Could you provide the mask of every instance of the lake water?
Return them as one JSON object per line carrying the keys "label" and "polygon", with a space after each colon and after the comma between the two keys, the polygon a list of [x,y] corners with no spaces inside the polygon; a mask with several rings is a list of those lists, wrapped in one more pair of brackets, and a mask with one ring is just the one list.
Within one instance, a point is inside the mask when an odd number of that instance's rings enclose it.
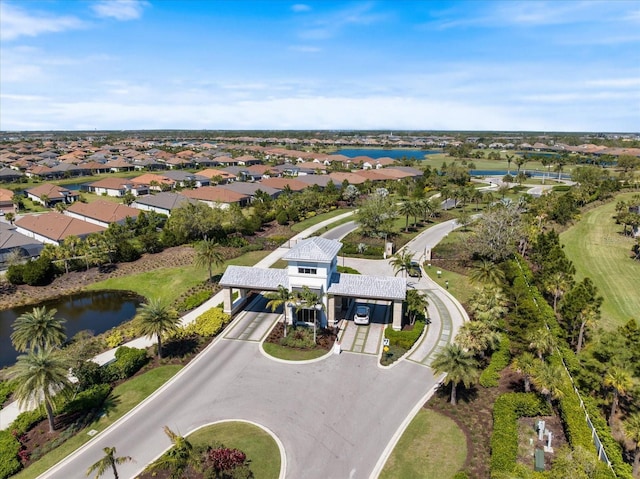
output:
{"label": "lake water", "polygon": [[[45,306],[49,309],[53,308],[57,309],[56,317],[66,319],[64,324],[69,340],[81,330],[89,330],[96,334],[102,333],[117,325],[132,319],[135,315],[136,309],[143,300],[140,296],[125,291],[98,291],[80,293],[41,303],[38,307]],[[19,353],[14,349],[9,336],[13,333],[12,325],[18,316],[33,309],[34,305],[0,311],[0,367],[14,364]]]}
{"label": "lake water", "polygon": [[410,149],[377,149],[356,148],[352,149],[342,149],[332,154],[338,154],[353,158],[359,156],[366,156],[375,159],[385,157],[389,157],[395,159],[400,159],[404,157],[408,159],[424,160],[426,155],[442,153],[442,150],[438,149],[432,150]]}
{"label": "lake water", "polygon": [[[470,170],[469,172],[471,176],[492,176],[501,177],[505,176],[508,172],[515,177],[517,173],[517,169],[513,167],[510,171],[506,170]],[[521,170],[525,173],[533,177],[540,178],[545,177],[551,179],[558,179],[558,173],[552,171],[550,172],[534,170]],[[563,172],[560,176],[560,179],[569,180],[571,179],[571,175]]]}

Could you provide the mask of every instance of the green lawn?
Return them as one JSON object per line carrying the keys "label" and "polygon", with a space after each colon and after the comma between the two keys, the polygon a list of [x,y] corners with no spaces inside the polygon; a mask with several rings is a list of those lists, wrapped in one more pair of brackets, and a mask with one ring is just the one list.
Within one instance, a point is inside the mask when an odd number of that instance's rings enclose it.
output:
{"label": "green lawn", "polygon": [[639,292],[640,278],[640,263],[629,258],[630,250],[633,244],[633,239],[622,235],[623,226],[615,224],[613,217],[615,213],[615,204],[620,200],[628,200],[634,193],[618,195],[614,201],[587,212],[573,227],[560,235],[561,243],[565,244],[565,251],[576,267],[576,279],[580,280],[585,277],[590,277],[603,297],[601,326],[608,331],[622,325],[630,319],[637,318],[640,310],[640,296]]}
{"label": "green lawn", "polygon": [[306,219],[292,225],[290,229],[297,233],[298,233],[304,230],[321,222],[335,217],[353,210],[349,209],[337,209],[332,211],[325,213],[320,214],[311,218]]}
{"label": "green lawn", "polygon": [[263,348],[266,353],[276,358],[284,360],[295,361],[301,361],[315,359],[328,354],[327,350],[318,348],[313,350],[298,350],[272,343],[264,342],[263,344]]}
{"label": "green lawn", "polygon": [[194,446],[219,442],[230,448],[238,449],[244,452],[250,462],[251,470],[255,479],[275,479],[279,477],[281,465],[279,447],[270,434],[258,427],[248,423],[238,422],[226,422],[207,426],[188,436],[189,440]]}
{"label": "green lawn", "polygon": [[453,420],[432,410],[422,409],[408,426],[386,463],[380,475],[380,479],[401,479],[405,478],[444,479],[452,478],[463,466],[467,455],[466,440],[465,436]]}
{"label": "green lawn", "polygon": [[177,373],[183,367],[178,365],[167,365],[155,368],[116,387],[107,400],[106,414],[89,425],[83,430],[54,450],[44,456],[29,467],[13,477],[17,479],[35,478],[73,452],[91,439],[87,432],[91,430],[103,431],[145,399]]}
{"label": "green lawn", "polygon": [[[472,285],[467,276],[459,274],[455,272],[449,271],[439,266],[434,265],[430,268],[425,265],[425,270],[430,278],[446,289],[446,281],[449,282],[448,292],[452,294],[458,301],[464,304],[468,302],[469,298],[474,294],[475,290],[474,285]],[[441,277],[438,277],[437,273],[438,269],[442,272]]]}
{"label": "green lawn", "polygon": [[[88,286],[86,290],[123,290],[132,291],[146,298],[160,297],[171,303],[186,291],[208,279],[208,273],[206,268],[198,268],[194,266],[180,266],[182,267],[162,268],[146,272],[108,279]],[[253,265],[269,254],[269,251],[251,251],[226,262],[224,266],[212,269],[214,274],[222,273],[227,265],[234,265],[249,266]]]}

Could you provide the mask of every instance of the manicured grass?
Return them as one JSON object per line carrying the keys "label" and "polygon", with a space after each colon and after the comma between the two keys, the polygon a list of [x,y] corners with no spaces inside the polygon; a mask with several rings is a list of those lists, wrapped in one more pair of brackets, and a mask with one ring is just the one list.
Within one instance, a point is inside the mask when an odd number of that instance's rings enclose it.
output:
{"label": "manicured grass", "polygon": [[276,358],[284,360],[295,361],[301,361],[315,359],[328,354],[328,351],[324,349],[306,350],[299,350],[288,347],[281,346],[273,343],[265,342],[263,344],[263,348],[266,353]]}
{"label": "manicured grass", "polygon": [[[171,303],[186,291],[208,279],[208,273],[206,268],[198,268],[194,266],[183,266],[170,268],[162,268],[146,272],[108,279],[88,286],[86,290],[123,290],[132,291],[146,298],[160,297]],[[266,251],[251,251],[228,261],[222,267],[214,268],[213,273],[215,275],[223,272],[227,265],[252,266],[270,253]]]}
{"label": "manicured grass", "polygon": [[87,290],[123,290],[132,291],[146,298],[158,297],[170,303],[180,297],[182,293],[206,280],[208,276],[207,268],[197,268],[193,266],[181,266],[183,267],[162,268],[146,272],[108,279],[88,286]]}
{"label": "manicured grass", "polygon": [[414,478],[433,479],[443,479],[452,478],[463,466],[467,455],[466,440],[464,433],[460,430],[453,420],[432,410],[422,409],[409,425],[397,444],[380,475],[380,479]]}
{"label": "manicured grass", "polygon": [[278,259],[277,261],[270,266],[270,268],[279,269],[283,269],[288,267],[288,263],[286,260],[282,259]]}
{"label": "manicured grass", "polygon": [[279,477],[281,465],[279,449],[276,442],[266,431],[249,423],[237,422],[226,422],[207,426],[188,436],[189,440],[194,446],[211,444],[215,442],[223,443],[226,447],[238,449],[244,452],[250,462],[250,466],[254,479],[275,479]]}
{"label": "manicured grass", "polygon": [[576,279],[580,280],[585,277],[591,278],[604,299],[600,324],[604,329],[611,330],[626,323],[629,319],[636,318],[640,309],[640,296],[639,292],[640,278],[640,262],[632,260],[629,256],[634,239],[622,235],[623,226],[615,224],[613,217],[617,201],[630,199],[634,193],[625,193],[618,196],[611,202],[587,212],[575,225],[560,235],[560,240],[565,246],[565,253],[573,262],[576,268]]}
{"label": "manicured grass", "polygon": [[[449,271],[439,266],[434,265],[430,268],[425,265],[425,270],[429,277],[441,286],[446,289],[446,281],[449,280],[449,285],[448,292],[452,294],[457,300],[464,304],[468,302],[468,301],[475,291],[474,285],[472,285],[467,276],[455,272]],[[437,273],[439,269],[442,273],[439,279]]]}
{"label": "manicured grass", "polygon": [[306,219],[291,226],[291,230],[292,230],[298,233],[304,230],[321,222],[351,211],[353,211],[349,209],[338,209],[325,213],[320,214],[311,218]]}
{"label": "manicured grass", "polygon": [[183,367],[178,365],[167,365],[155,368],[116,387],[107,400],[106,413],[59,447],[44,456],[29,467],[13,477],[19,479],[36,478],[45,471],[59,462],[91,439],[87,432],[93,429],[102,432],[149,396],[178,372]]}
{"label": "manicured grass", "polygon": [[92,203],[98,201],[104,201],[116,203],[123,203],[122,198],[105,195],[99,195],[92,193],[85,192],[81,192],[81,197],[85,199],[87,203]]}

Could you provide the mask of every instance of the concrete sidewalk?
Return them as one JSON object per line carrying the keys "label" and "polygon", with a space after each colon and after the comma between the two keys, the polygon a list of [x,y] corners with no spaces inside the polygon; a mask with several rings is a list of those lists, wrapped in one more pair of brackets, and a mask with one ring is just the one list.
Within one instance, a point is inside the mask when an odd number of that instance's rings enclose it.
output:
{"label": "concrete sidewalk", "polygon": [[[30,405],[23,408],[19,407],[17,402],[13,402],[0,410],[0,430],[7,429],[20,413],[35,409],[35,405]],[[220,291],[205,303],[183,316],[181,320],[182,324],[186,325],[194,321],[199,316],[205,312],[223,302],[223,292]],[[290,239],[288,244],[293,245],[298,241],[308,237],[317,231],[333,223],[349,217],[353,215],[354,211],[351,211],[326,220],[308,228]],[[281,246],[254,265],[257,267],[267,268],[283,257],[290,249]],[[122,345],[129,347],[143,349],[153,346],[156,342],[156,338],[140,337]],[[94,357],[92,360],[100,365],[103,365],[115,360],[115,353],[118,348],[113,348]]]}

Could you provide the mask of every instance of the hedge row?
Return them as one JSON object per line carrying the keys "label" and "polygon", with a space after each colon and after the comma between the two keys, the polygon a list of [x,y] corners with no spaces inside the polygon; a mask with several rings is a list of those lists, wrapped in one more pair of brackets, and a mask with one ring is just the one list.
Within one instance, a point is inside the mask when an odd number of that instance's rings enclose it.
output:
{"label": "hedge row", "polygon": [[115,357],[115,361],[103,367],[101,372],[102,382],[110,382],[129,378],[139,370],[147,363],[149,358],[146,350],[121,346],[116,350]]}
{"label": "hedge row", "polygon": [[0,479],[5,479],[11,476],[17,472],[22,468],[22,465],[18,459],[18,453],[21,449],[21,445],[17,439],[8,430],[0,430]]}
{"label": "hedge row", "polygon": [[2,405],[13,392],[15,389],[15,383],[8,381],[0,381],[0,409],[2,409]]}
{"label": "hedge row", "polygon": [[512,472],[516,464],[518,451],[518,431],[517,420],[521,417],[532,417],[551,414],[550,407],[541,397],[532,393],[506,393],[496,399],[493,410],[493,433],[491,439],[491,451],[490,468],[492,477],[497,473],[507,473]]}
{"label": "hedge row", "polygon": [[414,324],[412,331],[394,331],[390,324],[385,330],[385,338],[388,338],[390,345],[397,346],[406,350],[410,349],[420,337],[425,327],[425,321],[417,320]]}
{"label": "hedge row", "polygon": [[498,349],[492,354],[489,365],[483,371],[480,376],[479,381],[480,385],[486,388],[491,387],[497,387],[499,384],[500,373],[504,368],[508,366],[511,357],[510,352],[510,340],[505,336],[503,336]]}
{"label": "hedge row", "polygon": [[15,420],[11,423],[10,430],[18,436],[22,435],[29,431],[33,426],[46,418],[46,413],[43,407],[39,407],[31,411],[26,411],[18,415]]}
{"label": "hedge row", "polygon": [[68,402],[64,407],[63,412],[67,413],[71,413],[89,411],[101,407],[105,400],[112,390],[111,386],[107,384],[98,384],[78,393],[75,398]]}
{"label": "hedge row", "polygon": [[201,305],[205,302],[212,297],[213,293],[211,289],[206,290],[202,290],[194,293],[188,296],[182,301],[178,304],[177,309],[182,312],[189,311]]}
{"label": "hedge row", "polygon": [[202,337],[212,337],[218,334],[229,321],[230,317],[228,314],[224,313],[222,309],[214,307],[197,317],[195,321],[191,323],[184,328],[187,334],[196,334]]}

